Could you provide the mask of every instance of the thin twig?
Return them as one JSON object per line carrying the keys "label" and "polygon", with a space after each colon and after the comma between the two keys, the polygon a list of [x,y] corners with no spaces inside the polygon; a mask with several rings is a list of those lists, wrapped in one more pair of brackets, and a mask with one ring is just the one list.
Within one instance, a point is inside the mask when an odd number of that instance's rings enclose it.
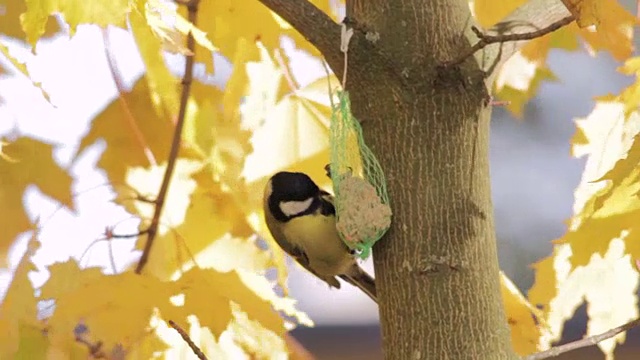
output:
{"label": "thin twig", "polygon": [[179,333],[182,338],[189,346],[195,355],[201,360],[207,360],[206,356],[200,349],[192,340],[188,334],[180,327],[174,322],[170,320],[169,319],[168,324]]}
{"label": "thin twig", "polygon": [[571,15],[552,23],[548,26],[538,30],[525,33],[490,35],[482,33],[479,29],[474,26],[471,27],[472,30],[480,40],[475,44],[462,55],[454,60],[446,63],[445,66],[452,66],[459,65],[478,51],[491,44],[498,43],[502,43],[514,41],[521,41],[530,40],[541,37],[557,30],[569,24],[575,20],[575,16]]}
{"label": "thin twig", "polygon": [[114,228],[106,228],[105,231],[105,237],[108,239],[125,239],[134,238],[148,233],[149,229],[142,230],[132,234],[116,234],[113,232]]}
{"label": "thin twig", "polygon": [[106,28],[102,30],[104,44],[104,48],[110,72],[116,86],[119,95],[118,96],[119,101],[125,114],[124,118],[125,118],[136,140],[141,147],[150,165],[155,166],[157,165],[156,160],[141,131],[137,124],[136,120],[124,95],[127,92],[123,83],[114,57],[111,51],[108,29]]}
{"label": "thin twig", "polygon": [[603,333],[558,346],[551,348],[551,349],[523,357],[523,360],[540,360],[555,357],[563,353],[589,346],[595,345],[602,341],[613,337],[618,334],[640,325],[640,318],[631,321],[618,327],[611,329]]}
{"label": "thin twig", "polygon": [[110,241],[108,241],[108,255],[112,269],[114,275],[117,274],[117,267],[115,261],[115,257],[113,251],[113,243]]}
{"label": "thin twig", "polygon": [[[98,243],[104,241],[108,242],[109,250],[109,254],[111,262],[112,267],[115,269],[115,263],[111,247],[111,240],[116,239],[128,239],[137,237],[146,234],[149,230],[143,230],[133,234],[123,234],[121,235],[113,233],[113,227],[106,227],[104,233],[103,237],[97,239],[91,242],[79,258],[79,262],[83,262],[82,261],[92,247]],[[115,271],[114,269],[114,275]]]}
{"label": "thin twig", "polygon": [[[184,75],[182,81],[182,88],[179,112],[168,159],[167,166],[156,202],[155,207],[155,211],[150,225],[147,231],[148,237],[143,252],[135,270],[136,274],[140,274],[147,262],[158,228],[161,214],[163,209],[171,178],[177,159],[180,147],[183,127],[185,119],[187,103],[189,98],[191,85],[193,77],[193,70],[195,51],[195,42],[191,31],[187,38],[187,45],[190,55],[186,56]],[[196,23],[199,0],[191,0],[186,4],[188,11],[188,20],[195,25]]]}

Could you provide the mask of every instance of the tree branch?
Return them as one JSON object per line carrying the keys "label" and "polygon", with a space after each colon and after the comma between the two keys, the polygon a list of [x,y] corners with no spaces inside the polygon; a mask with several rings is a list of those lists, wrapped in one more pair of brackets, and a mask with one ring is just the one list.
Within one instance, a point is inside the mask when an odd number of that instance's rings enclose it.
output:
{"label": "tree branch", "polygon": [[453,66],[461,64],[465,60],[480,50],[491,44],[499,43],[502,44],[508,42],[530,40],[541,37],[557,30],[569,24],[575,20],[575,18],[572,14],[551,24],[544,28],[530,32],[490,35],[484,34],[476,27],[472,25],[471,29],[476,35],[478,37],[479,41],[475,44],[465,53],[456,59],[446,64],[446,66]]}
{"label": "tree branch", "polygon": [[286,21],[296,29],[301,35],[318,49],[323,55],[332,68],[342,63],[342,55],[339,48],[340,42],[340,26],[331,19],[332,18],[318,8],[308,0],[257,0],[259,1]]}
{"label": "tree branch", "polygon": [[[530,0],[515,10],[502,21],[485,32],[485,36],[491,36],[506,35],[506,29],[512,34],[536,31],[543,29],[564,19],[571,15],[571,14],[561,0]],[[481,64],[488,64],[492,68],[498,68],[516,52],[526,44],[527,39],[523,39],[505,43],[501,42],[489,44],[484,47],[480,55],[476,55]]]}
{"label": "tree branch", "polygon": [[[185,69],[182,81],[182,88],[179,112],[168,159],[167,166],[155,204],[155,211],[150,226],[147,231],[148,235],[147,241],[140,259],[136,267],[135,272],[140,274],[147,262],[158,228],[160,221],[160,216],[163,209],[171,178],[176,162],[181,143],[182,131],[185,119],[187,103],[189,98],[191,85],[193,77],[193,70],[195,51],[195,42],[192,34],[190,32],[187,38],[187,47],[191,55],[186,55]],[[195,25],[196,23],[199,0],[190,0],[184,3],[188,9],[188,20]]]}
{"label": "tree branch", "polygon": [[182,338],[189,346],[195,355],[201,360],[207,360],[206,356],[195,343],[194,343],[186,332],[174,322],[170,320],[169,319],[168,324],[179,333]]}
{"label": "tree branch", "polygon": [[551,348],[551,349],[523,357],[523,360],[540,360],[555,357],[563,353],[585,347],[594,345],[602,341],[613,337],[636,326],[640,325],[640,318],[631,321],[618,327],[614,328],[603,333],[565,344]]}

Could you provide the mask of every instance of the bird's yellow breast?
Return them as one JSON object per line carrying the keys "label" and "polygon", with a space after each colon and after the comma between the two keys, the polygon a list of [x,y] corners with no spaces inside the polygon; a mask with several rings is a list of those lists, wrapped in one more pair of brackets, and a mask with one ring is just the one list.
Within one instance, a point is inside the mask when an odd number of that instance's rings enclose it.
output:
{"label": "bird's yellow breast", "polygon": [[345,273],[354,261],[347,246],[341,240],[336,229],[335,217],[317,215],[315,216],[304,216],[290,220],[284,230],[284,234],[290,241],[294,242],[303,249],[309,259],[310,266],[321,275],[328,276],[333,276]]}

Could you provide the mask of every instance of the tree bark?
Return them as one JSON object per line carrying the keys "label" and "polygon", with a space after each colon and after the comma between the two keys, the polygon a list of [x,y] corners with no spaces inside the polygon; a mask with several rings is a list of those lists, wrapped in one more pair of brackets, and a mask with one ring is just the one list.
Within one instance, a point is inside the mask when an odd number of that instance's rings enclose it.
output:
{"label": "tree bark", "polygon": [[458,67],[444,68],[442,64],[464,51],[471,44],[467,36],[472,22],[467,0],[398,1],[394,0],[354,0],[347,2],[347,17],[357,32],[349,47],[348,81],[353,113],[362,123],[367,143],[378,157],[385,172],[394,216],[391,231],[374,247],[374,262],[378,292],[385,359],[515,359],[500,293],[499,272],[491,197],[488,152],[490,108],[484,73],[473,57]]}

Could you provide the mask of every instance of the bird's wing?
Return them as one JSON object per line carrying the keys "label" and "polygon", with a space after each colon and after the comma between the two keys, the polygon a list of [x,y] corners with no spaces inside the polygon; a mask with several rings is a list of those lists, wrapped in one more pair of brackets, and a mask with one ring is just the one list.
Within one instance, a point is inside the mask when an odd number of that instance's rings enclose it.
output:
{"label": "bird's wing", "polygon": [[341,285],[339,281],[334,277],[325,277],[320,275],[310,268],[309,264],[309,260],[307,255],[304,250],[295,246],[291,246],[287,251],[294,259],[308,271],[314,275],[318,278],[326,282],[330,287],[334,287],[340,289]]}

